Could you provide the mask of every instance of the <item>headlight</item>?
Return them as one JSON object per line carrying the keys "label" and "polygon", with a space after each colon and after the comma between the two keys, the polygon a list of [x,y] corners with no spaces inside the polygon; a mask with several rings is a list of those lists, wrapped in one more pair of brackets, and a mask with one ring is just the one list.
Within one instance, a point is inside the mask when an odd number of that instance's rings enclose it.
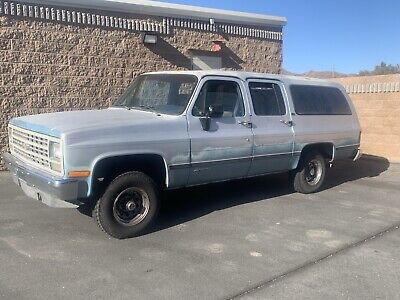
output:
{"label": "headlight", "polygon": [[62,158],[62,152],[60,143],[50,141],[49,148],[50,166],[52,170],[59,172],[61,172]]}
{"label": "headlight", "polygon": [[49,149],[49,153],[50,159],[53,159],[60,160],[62,156],[61,150],[60,143],[54,142],[50,142]]}

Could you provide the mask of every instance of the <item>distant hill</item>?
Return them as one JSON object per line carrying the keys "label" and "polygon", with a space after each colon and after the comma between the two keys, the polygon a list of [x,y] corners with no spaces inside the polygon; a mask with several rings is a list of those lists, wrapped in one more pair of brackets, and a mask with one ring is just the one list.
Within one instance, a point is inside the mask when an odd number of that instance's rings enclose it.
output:
{"label": "distant hill", "polygon": [[347,74],[329,71],[309,71],[305,73],[300,74],[291,72],[287,70],[283,69],[282,70],[282,74],[287,75],[300,76],[325,79],[334,78],[343,77],[354,76],[351,74]]}
{"label": "distant hill", "polygon": [[375,66],[373,70],[363,70],[356,74],[347,74],[330,71],[311,71],[301,74],[297,74],[284,69],[282,70],[282,74],[298,76],[312,77],[317,78],[325,79],[342,77],[357,76],[370,76],[381,75],[400,74],[400,64],[390,64],[382,62]]}

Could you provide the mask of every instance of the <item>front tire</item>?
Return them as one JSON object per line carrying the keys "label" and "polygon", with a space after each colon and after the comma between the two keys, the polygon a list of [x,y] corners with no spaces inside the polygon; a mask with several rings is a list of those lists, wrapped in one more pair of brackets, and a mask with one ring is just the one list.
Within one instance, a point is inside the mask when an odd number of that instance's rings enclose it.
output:
{"label": "front tire", "polygon": [[293,172],[293,184],[294,190],[300,193],[306,194],[315,193],[320,191],[323,185],[325,179],[326,173],[326,163],[325,159],[322,155],[317,152],[310,152],[304,156],[304,158],[300,160],[299,167]]}
{"label": "front tire", "polygon": [[157,187],[153,180],[145,174],[138,172],[129,172],[118,177],[111,182],[104,194],[98,201],[94,209],[93,215],[99,227],[106,233],[114,238],[123,239],[137,236],[146,232],[156,218],[159,210],[159,192]]}

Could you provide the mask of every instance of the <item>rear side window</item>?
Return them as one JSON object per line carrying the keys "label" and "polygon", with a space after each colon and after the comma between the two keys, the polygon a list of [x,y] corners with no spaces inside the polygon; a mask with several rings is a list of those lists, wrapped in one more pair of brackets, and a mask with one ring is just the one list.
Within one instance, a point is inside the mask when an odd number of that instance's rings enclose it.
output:
{"label": "rear side window", "polygon": [[297,114],[302,115],[351,115],[352,113],[346,98],[338,88],[330,87],[311,86],[303,85],[292,85],[290,88],[295,109]]}
{"label": "rear side window", "polygon": [[254,109],[256,115],[261,116],[281,116],[286,114],[286,109],[283,96],[279,85],[273,83],[255,82],[250,82],[249,87]]}

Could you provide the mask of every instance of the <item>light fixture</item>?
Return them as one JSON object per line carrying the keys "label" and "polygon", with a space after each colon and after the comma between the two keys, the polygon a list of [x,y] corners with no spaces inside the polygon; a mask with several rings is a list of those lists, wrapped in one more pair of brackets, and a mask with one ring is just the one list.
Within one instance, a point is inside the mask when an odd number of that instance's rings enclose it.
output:
{"label": "light fixture", "polygon": [[153,34],[144,34],[143,41],[144,44],[157,44],[158,40],[158,36]]}
{"label": "light fixture", "polygon": [[221,52],[223,49],[223,41],[213,41],[212,44],[211,51],[214,52]]}

